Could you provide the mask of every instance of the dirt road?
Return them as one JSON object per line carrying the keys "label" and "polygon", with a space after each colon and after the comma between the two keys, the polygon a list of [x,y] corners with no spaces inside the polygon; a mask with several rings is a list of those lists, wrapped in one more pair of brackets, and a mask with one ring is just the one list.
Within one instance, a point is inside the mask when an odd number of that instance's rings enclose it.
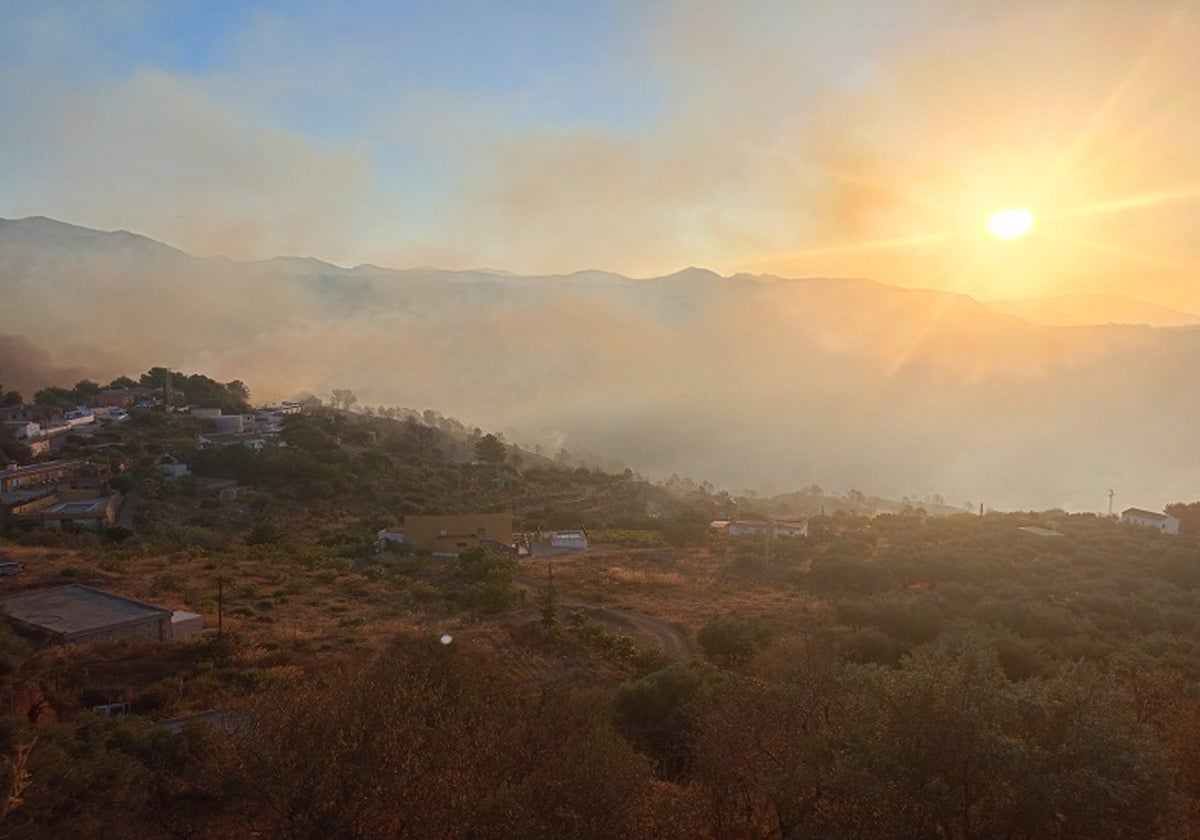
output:
{"label": "dirt road", "polygon": [[696,651],[690,635],[678,625],[650,616],[602,606],[573,602],[564,602],[560,605],[564,611],[582,610],[595,620],[600,622],[640,643],[657,647],[679,661],[690,661],[696,658]]}

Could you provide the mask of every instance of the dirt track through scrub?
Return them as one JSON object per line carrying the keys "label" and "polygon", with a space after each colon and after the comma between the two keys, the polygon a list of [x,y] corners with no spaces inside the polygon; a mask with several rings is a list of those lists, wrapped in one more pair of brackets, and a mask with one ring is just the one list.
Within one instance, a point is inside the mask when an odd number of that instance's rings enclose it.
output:
{"label": "dirt track through scrub", "polygon": [[696,658],[695,649],[689,634],[679,626],[651,616],[590,604],[565,602],[562,606],[567,609],[580,609],[596,620],[643,643],[658,647],[669,655],[681,661],[690,661]]}

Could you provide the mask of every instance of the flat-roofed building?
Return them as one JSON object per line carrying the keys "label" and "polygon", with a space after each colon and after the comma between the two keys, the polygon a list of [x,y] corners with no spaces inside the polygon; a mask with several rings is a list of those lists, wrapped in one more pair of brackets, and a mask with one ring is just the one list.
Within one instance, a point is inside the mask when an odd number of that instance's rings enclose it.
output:
{"label": "flat-roofed building", "polygon": [[19,629],[53,643],[70,643],[124,639],[145,639],[155,641],[171,641],[173,611],[78,584],[69,585],[29,590],[0,598],[0,608]]}
{"label": "flat-roofed building", "polygon": [[27,506],[13,511],[12,515],[19,520],[35,522],[52,527],[61,527],[69,525],[98,530],[114,523],[122,500],[121,494],[108,492],[97,495],[96,491],[80,490],[61,490],[53,493],[40,504]]}
{"label": "flat-roofed building", "polygon": [[[383,529],[392,534],[391,541],[407,544],[418,550],[443,555],[456,555],[467,549],[480,545],[487,545],[508,550],[515,550],[511,513],[478,513],[451,515],[409,515],[404,517],[403,529],[399,534],[401,539],[396,539],[397,531],[392,529]],[[385,532],[380,532],[379,538],[382,544]]]}
{"label": "flat-roofed building", "polygon": [[0,471],[0,492],[9,492],[71,481],[81,470],[84,462],[75,460],[59,460],[24,466],[10,467]]}
{"label": "flat-roofed building", "polygon": [[808,525],[806,521],[789,522],[770,520],[716,520],[709,524],[712,529],[732,536],[751,535],[769,535],[773,537],[808,537]]}

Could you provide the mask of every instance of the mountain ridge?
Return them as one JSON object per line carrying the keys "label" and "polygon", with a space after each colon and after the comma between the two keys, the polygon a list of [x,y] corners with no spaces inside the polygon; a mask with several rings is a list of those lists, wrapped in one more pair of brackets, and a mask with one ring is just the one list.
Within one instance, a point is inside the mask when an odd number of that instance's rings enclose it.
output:
{"label": "mountain ridge", "polygon": [[606,453],[651,475],[692,474],[734,489],[801,486],[860,487],[891,498],[934,494],[1001,507],[1084,506],[1114,485],[1142,507],[1200,496],[1200,459],[1183,419],[1200,413],[1200,330],[1118,326],[1050,327],[1006,315],[968,296],[933,290],[906,289],[859,278],[780,278],[690,269],[642,281],[600,271],[541,277],[430,269],[345,268],[306,257],[241,263],[143,247],[83,229],[72,247],[18,243],[8,223],[0,231],[0,291],[9,305],[0,310],[0,380],[14,388],[66,367],[100,381],[152,363],[248,381],[259,399],[351,387],[364,405],[424,405],[471,418],[530,446]]}

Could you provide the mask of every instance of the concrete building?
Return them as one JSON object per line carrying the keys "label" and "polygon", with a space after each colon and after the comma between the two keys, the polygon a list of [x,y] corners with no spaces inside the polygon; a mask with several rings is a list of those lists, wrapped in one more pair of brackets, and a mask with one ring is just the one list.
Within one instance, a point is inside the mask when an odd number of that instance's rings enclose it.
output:
{"label": "concrete building", "polygon": [[11,467],[0,471],[0,492],[9,492],[40,487],[50,486],[71,481],[82,470],[83,461],[60,460],[20,467]]}
{"label": "concrete building", "polygon": [[414,515],[406,516],[402,527],[385,528],[377,534],[378,545],[381,551],[390,544],[408,545],[417,550],[431,552],[436,555],[453,556],[472,547],[484,545],[513,551],[515,545],[512,528],[512,515],[508,513],[486,514],[432,515]]}
{"label": "concrete building", "polygon": [[381,529],[377,534],[377,540],[376,549],[380,552],[386,551],[406,544],[404,527],[393,527]]}
{"label": "concrete building", "polygon": [[180,478],[189,474],[190,470],[186,463],[181,462],[172,456],[164,456],[159,460],[158,467],[159,471],[167,478],[176,479]]}
{"label": "concrete building", "polygon": [[1121,522],[1140,526],[1153,528],[1164,534],[1179,535],[1179,519],[1163,513],[1153,512],[1135,508],[1128,508],[1121,515]]}
{"label": "concrete building", "polygon": [[247,431],[255,425],[254,415],[232,414],[224,414],[220,408],[192,408],[189,413],[195,418],[211,422],[216,433],[221,435],[230,434],[240,434]]}
{"label": "concrete building", "polygon": [[585,550],[589,547],[586,535],[582,531],[575,530],[571,531],[559,531],[550,533],[550,545],[552,548],[568,550]]}
{"label": "concrete building", "polygon": [[126,639],[145,639],[162,642],[172,640],[172,611],[78,584],[29,590],[0,598],[0,608],[18,629],[52,643],[72,643]]}
{"label": "concrete building", "polygon": [[30,420],[5,420],[3,422],[13,433],[18,440],[31,440],[41,438],[45,435],[40,423]]}
{"label": "concrete building", "polygon": [[803,521],[795,522],[786,522],[770,520],[718,520],[709,524],[712,529],[731,536],[750,535],[766,536],[769,532],[772,537],[808,537],[808,523]]}
{"label": "concrete building", "polygon": [[186,611],[177,610],[172,613],[171,622],[171,640],[178,641],[196,637],[202,635],[202,615]]}
{"label": "concrete building", "polygon": [[122,500],[121,494],[113,492],[97,496],[94,492],[61,490],[44,499],[42,505],[13,514],[15,519],[40,523],[47,526],[60,528],[68,525],[95,530],[101,530],[114,523]]}
{"label": "concrete building", "polygon": [[205,433],[198,436],[197,447],[201,449],[218,446],[241,445],[255,451],[261,451],[267,444],[268,438],[265,434],[252,433]]}

